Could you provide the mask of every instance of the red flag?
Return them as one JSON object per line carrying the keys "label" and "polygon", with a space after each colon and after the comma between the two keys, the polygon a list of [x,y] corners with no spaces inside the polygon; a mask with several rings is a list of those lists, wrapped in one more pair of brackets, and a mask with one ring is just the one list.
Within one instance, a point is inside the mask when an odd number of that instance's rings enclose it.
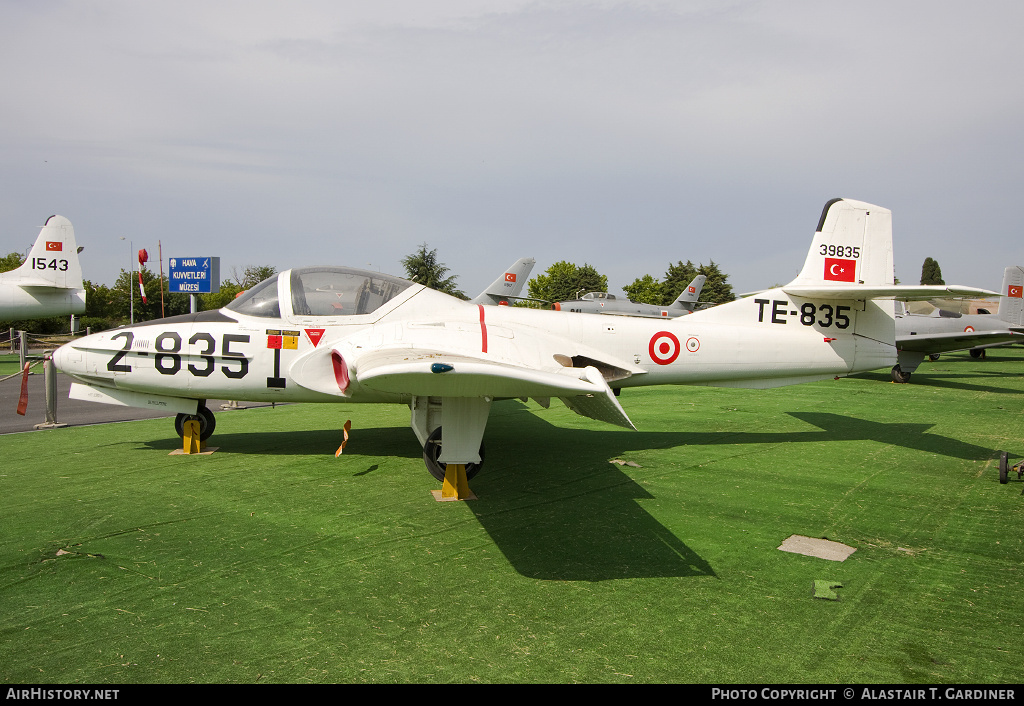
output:
{"label": "red flag", "polygon": [[1013,285],[1009,285],[1008,288],[1008,296],[1014,298],[1024,298],[1024,287]]}
{"label": "red flag", "polygon": [[142,267],[148,260],[148,253],[144,248],[138,251],[138,257],[140,265],[139,276],[139,285],[141,297],[144,304],[147,303],[146,295],[144,290],[142,274]]}
{"label": "red flag", "polygon": [[856,281],[855,273],[856,265],[856,260],[830,258],[826,257],[824,264],[824,279],[833,281],[852,282]]}
{"label": "red flag", "polygon": [[505,281],[508,282],[512,282],[512,283],[516,282],[517,275],[514,273],[506,273],[505,276]]}
{"label": "red flag", "polygon": [[20,398],[16,411],[19,415],[24,416],[27,412],[28,394],[28,381],[30,364],[27,361],[23,370],[23,375]]}
{"label": "red flag", "polygon": [[62,242],[58,241],[56,242],[50,241],[46,241],[46,251],[62,251]]}

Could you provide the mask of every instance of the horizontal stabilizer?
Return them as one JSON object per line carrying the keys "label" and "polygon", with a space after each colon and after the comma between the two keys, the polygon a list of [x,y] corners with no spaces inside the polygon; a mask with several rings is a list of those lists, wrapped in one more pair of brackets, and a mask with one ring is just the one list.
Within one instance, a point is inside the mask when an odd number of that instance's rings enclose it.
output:
{"label": "horizontal stabilizer", "polygon": [[892,299],[904,301],[920,301],[946,297],[985,297],[998,296],[997,292],[977,288],[954,285],[885,285],[799,284],[794,282],[781,288],[787,295],[804,298],[818,298],[844,300],[881,299]]}

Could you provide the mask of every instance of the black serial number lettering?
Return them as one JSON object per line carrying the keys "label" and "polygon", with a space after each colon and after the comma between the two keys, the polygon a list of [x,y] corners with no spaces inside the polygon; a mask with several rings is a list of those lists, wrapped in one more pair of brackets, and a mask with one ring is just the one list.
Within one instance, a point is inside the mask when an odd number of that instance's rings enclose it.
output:
{"label": "black serial number lettering", "polygon": [[[182,338],[177,332],[163,332],[153,341],[156,352],[154,359],[155,370],[164,375],[174,375],[182,370]],[[219,369],[225,376],[232,379],[240,379],[246,376],[249,371],[249,362],[244,353],[232,349],[232,345],[250,342],[250,335],[224,334],[222,339],[221,356],[224,363]],[[202,345],[202,349],[198,352],[198,358],[205,365],[199,366],[190,363],[186,366],[189,373],[197,377],[207,377],[214,372],[215,364],[216,341],[210,333],[196,333],[188,341],[190,345]],[[114,335],[111,339],[125,338],[123,348],[116,352],[107,364],[108,371],[127,373],[133,372],[131,366],[120,363],[130,351],[134,340],[134,333],[125,331]]]}
{"label": "black serial number lettering", "polygon": [[69,261],[65,259],[48,259],[44,257],[37,257],[32,259],[32,270],[45,270],[47,269],[64,272],[68,271],[69,267]]}
{"label": "black serial number lettering", "polygon": [[120,338],[125,338],[125,342],[123,348],[115,354],[107,364],[108,371],[129,373],[132,370],[130,366],[120,364],[120,361],[125,358],[131,347],[134,339],[134,334],[131,332],[121,332],[111,337],[111,341]]}
{"label": "black serial number lettering", "polygon": [[790,302],[786,300],[755,299],[758,309],[758,322],[763,324],[767,320],[773,324],[787,324],[788,317],[796,317],[800,324],[807,326],[817,326],[823,328],[847,329],[851,322],[847,312],[851,311],[851,307],[842,305],[823,304],[817,305],[811,302],[806,302],[801,305],[799,310],[789,310]]}
{"label": "black serial number lettering", "polygon": [[860,255],[860,247],[847,246],[832,244],[820,244],[820,254],[824,256],[848,258],[858,259]]}

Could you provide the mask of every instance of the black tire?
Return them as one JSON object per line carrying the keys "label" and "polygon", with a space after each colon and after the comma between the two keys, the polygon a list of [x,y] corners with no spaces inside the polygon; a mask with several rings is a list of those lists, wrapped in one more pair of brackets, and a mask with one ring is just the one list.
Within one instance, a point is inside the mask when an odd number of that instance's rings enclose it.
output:
{"label": "black tire", "polygon": [[972,358],[983,358],[985,353],[984,349],[974,348],[976,349],[969,349],[969,353]]}
{"label": "black tire", "polygon": [[[438,460],[441,453],[441,434],[442,428],[438,427],[430,434],[424,447],[423,458],[428,471],[437,480],[444,481],[447,464],[443,463]],[[479,471],[483,464],[485,456],[484,444],[481,444],[479,451],[481,459],[479,463],[466,464],[466,474],[467,480],[472,479]]]}
{"label": "black tire", "polygon": [[898,383],[908,383],[912,373],[904,373],[898,364],[891,369],[891,377],[893,382]]}
{"label": "black tire", "polygon": [[180,438],[184,438],[184,425],[186,421],[197,419],[200,423],[200,440],[205,442],[213,433],[215,429],[216,423],[214,414],[205,406],[200,406],[197,415],[177,414],[175,418],[175,430]]}
{"label": "black tire", "polygon": [[1003,451],[1000,456],[999,467],[999,480],[1002,485],[1008,483],[1008,456],[1007,452]]}
{"label": "black tire", "polygon": [[928,359],[933,362],[939,360],[940,356],[940,354],[929,354]]}

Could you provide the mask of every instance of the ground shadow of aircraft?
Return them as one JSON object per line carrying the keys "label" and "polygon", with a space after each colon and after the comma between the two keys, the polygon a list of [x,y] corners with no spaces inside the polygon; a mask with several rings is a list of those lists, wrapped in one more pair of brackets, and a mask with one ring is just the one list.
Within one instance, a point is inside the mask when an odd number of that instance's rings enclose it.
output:
{"label": "ground shadow of aircraft", "polygon": [[[1002,378],[1019,379],[1020,374],[1015,372],[979,370],[973,367],[970,371],[958,372],[947,369],[941,370],[925,370],[919,369],[915,375],[915,382],[933,387],[979,392],[984,392],[1002,395],[1019,395],[1020,391],[1014,388],[1000,387],[990,384],[981,384],[987,382],[997,383]],[[858,379],[892,382],[889,374],[872,371],[849,376]],[[944,362],[947,363],[955,362],[955,358]]]}
{"label": "ground shadow of aircraft", "polygon": [[[750,444],[821,443],[869,440],[959,459],[980,461],[994,458],[994,450],[930,432],[933,423],[884,423],[831,413],[791,412],[787,414],[819,429],[815,430],[778,432],[690,431],[600,431],[561,428],[532,413],[522,402],[508,400],[497,403],[487,443],[504,450],[503,461],[476,477],[471,486],[481,499],[466,504],[515,570],[523,576],[543,580],[595,581],[628,578],[716,576],[711,564],[668,529],[637,503],[653,497],[610,459],[635,451],[693,446]],[[421,453],[414,437],[389,427],[359,428],[357,421],[342,462],[345,474],[378,483],[381,470],[375,461],[382,457],[417,458]],[[218,453],[283,454],[333,453],[340,441],[337,429],[217,434]],[[177,446],[175,437],[148,443],[151,448],[171,450]],[[513,415],[515,424],[503,424]]]}
{"label": "ground shadow of aircraft", "polygon": [[[711,565],[648,513],[635,501],[653,497],[618,467],[608,463],[604,444],[571,468],[558,463],[561,429],[531,414],[521,402],[509,401],[500,404],[519,414],[535,444],[548,450],[540,456],[524,455],[476,478],[472,487],[484,500],[468,502],[468,507],[516,571],[526,577],[543,580],[590,581],[631,578],[715,576]],[[340,473],[378,483],[384,471],[377,462],[381,458],[418,458],[423,454],[413,434],[391,427],[360,428],[356,419],[350,442],[339,462]],[[249,433],[219,432],[215,438],[218,455],[243,453],[248,455],[334,453],[342,439],[337,429]],[[176,437],[145,442],[148,448],[169,452],[181,446]],[[510,433],[494,440],[494,447],[515,447],[515,434]],[[433,502],[425,491],[424,502]]]}

